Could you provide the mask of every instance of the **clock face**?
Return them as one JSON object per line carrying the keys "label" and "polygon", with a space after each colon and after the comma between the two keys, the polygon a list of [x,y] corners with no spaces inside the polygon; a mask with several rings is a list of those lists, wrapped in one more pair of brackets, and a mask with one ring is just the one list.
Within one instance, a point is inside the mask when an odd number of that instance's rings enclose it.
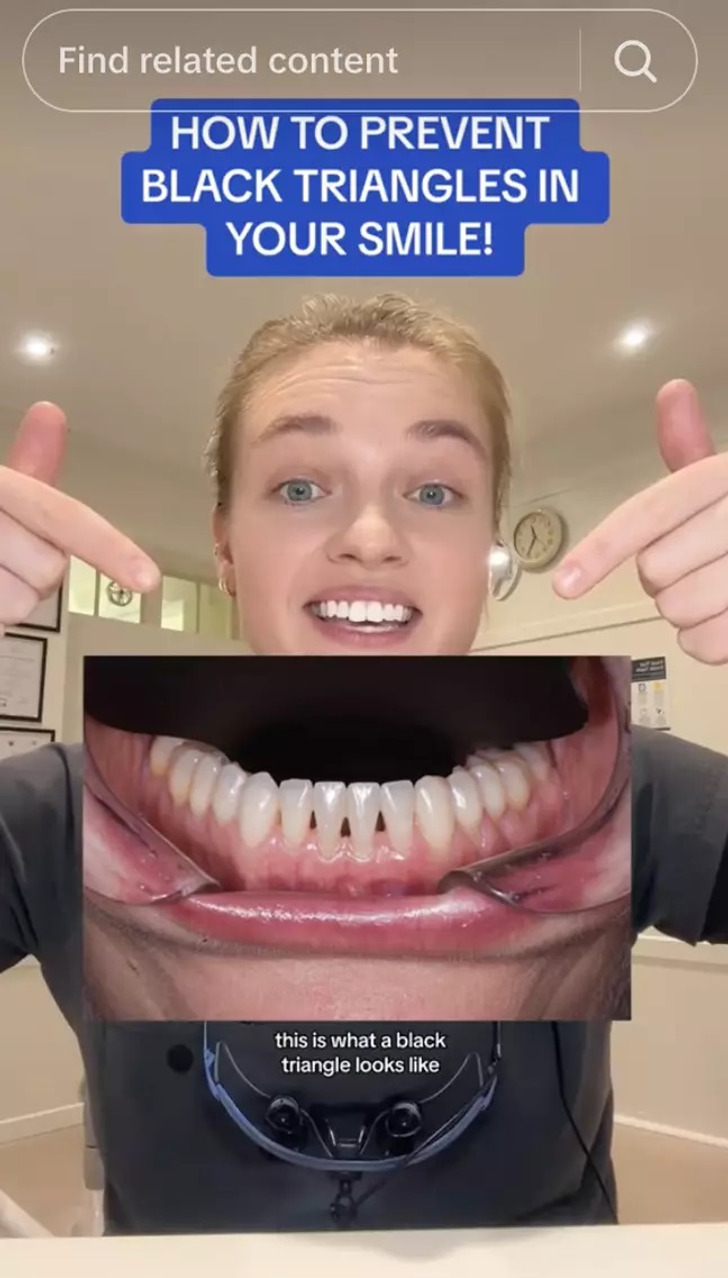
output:
{"label": "clock face", "polygon": [[530,512],[518,522],[514,535],[514,547],[519,559],[524,566],[531,568],[541,568],[551,563],[558,555],[564,541],[564,527],[561,517],[554,511],[543,509]]}

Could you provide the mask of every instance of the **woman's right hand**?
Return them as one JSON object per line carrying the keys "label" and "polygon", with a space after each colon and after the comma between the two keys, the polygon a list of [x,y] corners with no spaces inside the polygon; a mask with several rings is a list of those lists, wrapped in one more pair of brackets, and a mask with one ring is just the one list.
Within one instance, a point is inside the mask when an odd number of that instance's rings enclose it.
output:
{"label": "woman's right hand", "polygon": [[156,589],[161,576],[155,563],[136,545],[93,510],[54,488],[65,454],[68,430],[65,415],[57,405],[41,402],[32,406],[22,421],[6,464],[0,467],[0,636],[6,628],[27,620],[41,600],[55,593],[64,578],[70,555],[79,558],[128,589],[145,592]]}

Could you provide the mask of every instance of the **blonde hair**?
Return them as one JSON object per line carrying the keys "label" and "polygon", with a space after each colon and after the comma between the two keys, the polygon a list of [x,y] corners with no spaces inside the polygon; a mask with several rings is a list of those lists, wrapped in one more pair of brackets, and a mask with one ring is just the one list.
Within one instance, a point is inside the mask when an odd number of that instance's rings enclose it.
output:
{"label": "blonde hair", "polygon": [[493,474],[492,494],[495,523],[497,527],[510,480],[511,462],[509,437],[510,409],[506,386],[500,370],[484,351],[474,331],[442,313],[431,310],[400,294],[382,294],[362,301],[343,296],[318,294],[306,299],[296,313],[268,321],[256,330],[239,356],[218,400],[215,426],[205,452],[206,467],[214,485],[218,509],[227,510],[231,496],[235,439],[240,419],[255,388],[274,365],[288,361],[304,351],[328,342],[373,343],[394,350],[408,347],[423,350],[460,369],[474,384],[490,433]]}

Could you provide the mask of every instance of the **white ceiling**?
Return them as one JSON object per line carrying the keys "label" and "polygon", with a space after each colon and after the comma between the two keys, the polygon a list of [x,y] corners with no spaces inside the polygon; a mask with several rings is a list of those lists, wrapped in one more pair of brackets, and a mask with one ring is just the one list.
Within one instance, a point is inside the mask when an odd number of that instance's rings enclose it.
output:
{"label": "white ceiling", "polygon": [[[4,119],[0,326],[0,404],[5,427],[35,398],[55,398],[66,407],[80,442],[86,433],[169,467],[196,473],[216,392],[235,354],[259,321],[295,305],[302,292],[331,287],[328,282],[217,280],[205,276],[203,232],[195,228],[126,227],[119,217],[118,169],[122,152],[147,146],[146,117],[62,114],[46,108],[30,94],[18,66],[22,42],[30,28],[51,6],[27,0],[3,20],[2,108]],[[708,386],[722,380],[725,365],[727,176],[725,136],[728,119],[724,86],[728,27],[728,4],[672,0],[671,12],[688,22],[700,49],[700,73],[693,89],[680,105],[654,115],[594,115],[583,121],[582,144],[612,154],[612,221],[603,227],[534,228],[528,233],[525,277],[490,281],[342,281],[340,287],[361,294],[393,285],[444,304],[478,327],[513,384],[520,437],[541,442],[555,432],[578,430],[582,440],[610,420],[615,443],[627,408],[645,406],[663,379],[688,376]],[[628,360],[613,353],[612,339],[627,322],[644,317],[655,321],[660,336],[652,348]],[[27,330],[47,331],[61,343],[58,359],[46,367],[27,367],[13,353],[17,340]],[[454,92],[452,66],[429,90],[432,96]],[[533,46],[534,73],[549,49]]]}

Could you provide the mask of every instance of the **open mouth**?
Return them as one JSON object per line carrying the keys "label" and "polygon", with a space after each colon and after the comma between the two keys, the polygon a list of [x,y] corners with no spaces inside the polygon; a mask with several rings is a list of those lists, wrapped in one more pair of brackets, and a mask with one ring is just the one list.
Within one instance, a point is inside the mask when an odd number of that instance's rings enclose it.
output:
{"label": "open mouth", "polygon": [[328,640],[345,646],[362,648],[388,646],[395,647],[409,638],[421,619],[422,614],[409,598],[383,590],[342,587],[332,589],[322,596],[312,600],[305,607],[306,613],[320,634]]}
{"label": "open mouth", "polygon": [[[86,774],[84,820],[84,887],[91,900],[123,909],[132,927],[153,919],[155,931],[172,939],[224,947],[369,954],[471,954],[513,942],[541,915],[587,911],[629,896],[631,856],[625,822],[608,821],[562,858],[558,853],[558,839],[586,822],[608,788],[627,728],[622,660],[539,658],[372,660],[355,665],[316,659],[172,659],[155,668],[153,659],[93,659],[86,662]],[[457,869],[497,859],[499,884],[509,891],[490,894],[462,884],[441,892],[443,881]],[[547,843],[556,852],[522,859],[522,849]],[[166,728],[162,733],[132,730],[141,725]],[[180,727],[195,723],[194,738]],[[203,666],[218,676],[205,679]]]}

